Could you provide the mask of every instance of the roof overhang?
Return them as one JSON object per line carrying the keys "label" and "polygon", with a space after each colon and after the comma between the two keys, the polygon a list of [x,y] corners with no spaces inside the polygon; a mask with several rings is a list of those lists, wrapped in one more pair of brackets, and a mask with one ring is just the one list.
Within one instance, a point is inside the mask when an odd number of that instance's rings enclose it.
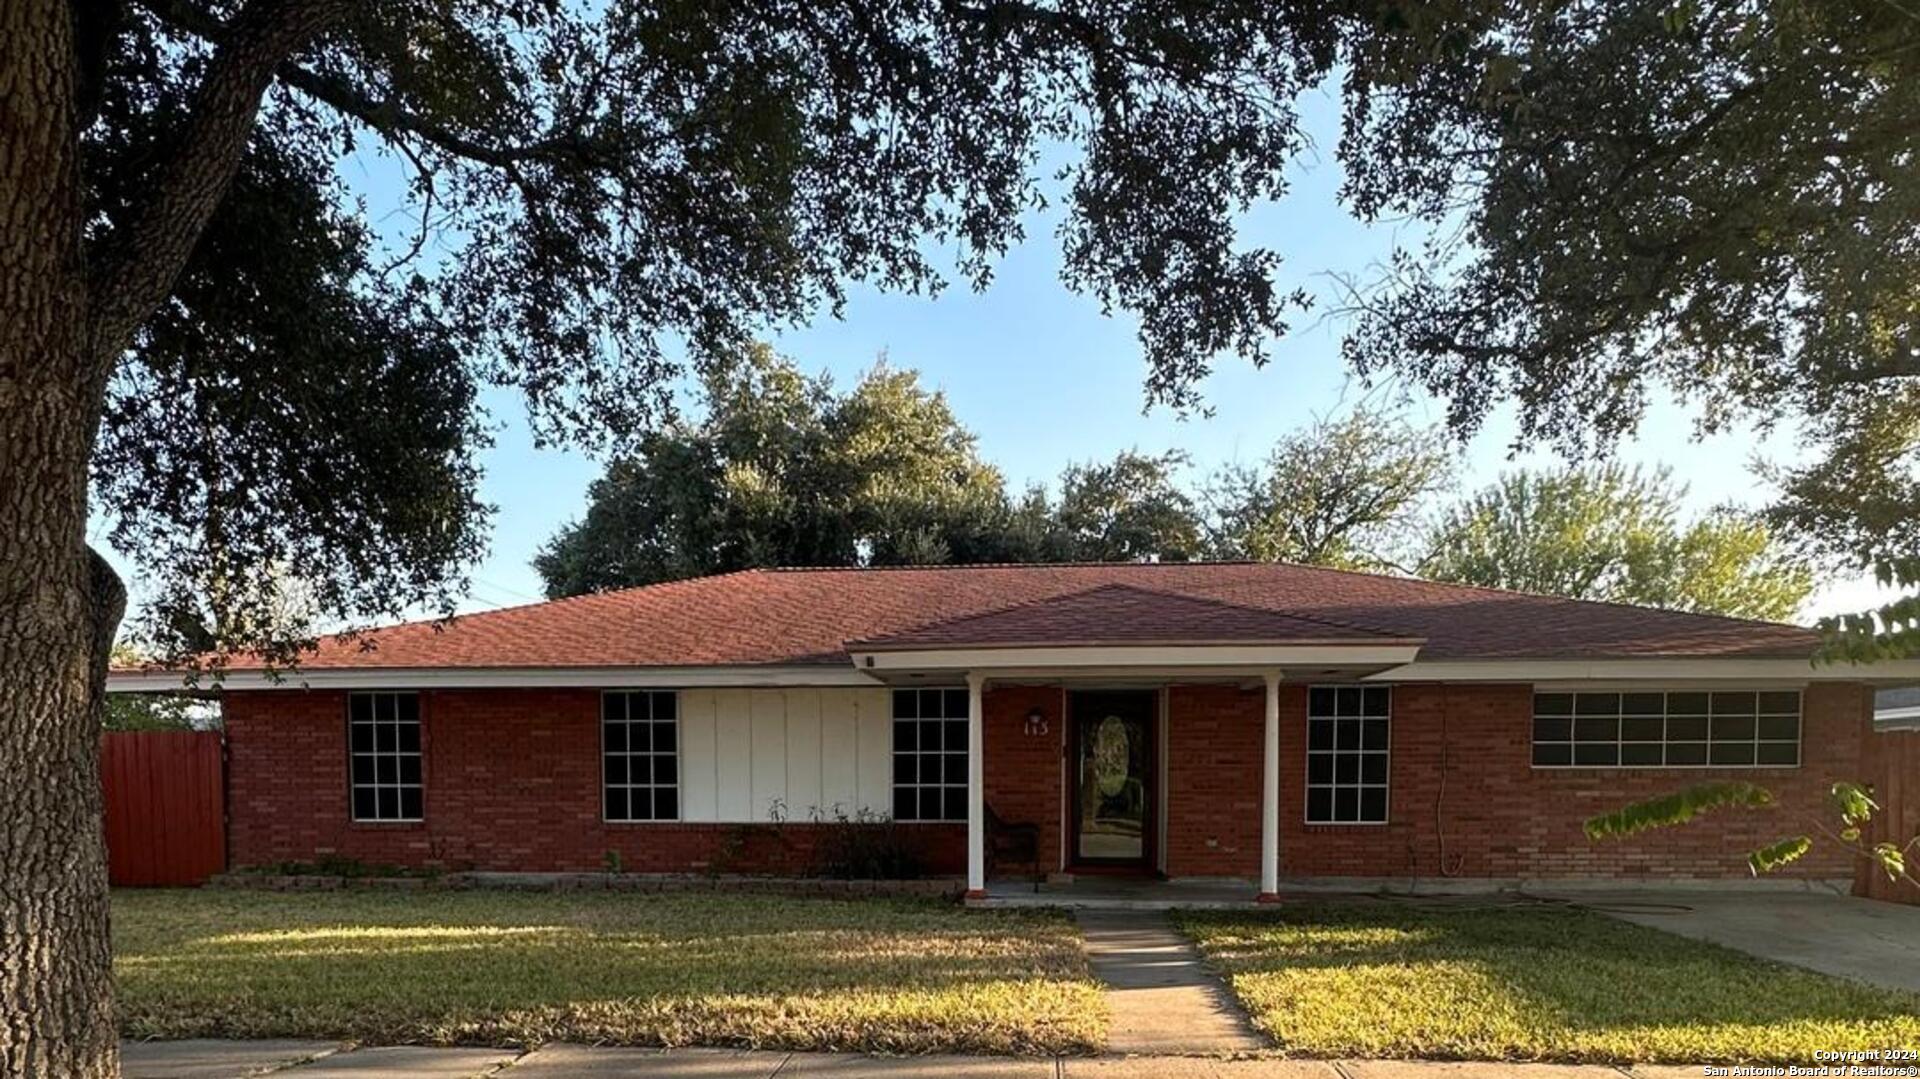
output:
{"label": "roof overhang", "polygon": [[[1245,679],[1276,670],[1289,679],[1504,683],[1526,683],[1542,686],[1704,686],[1750,687],[1757,683],[1788,685],[1841,681],[1897,686],[1920,681],[1920,660],[1815,665],[1805,659],[1779,658],[1419,660],[1417,643],[1140,644],[853,650],[853,663],[666,667],[454,668],[353,667],[292,670],[271,674],[254,668],[202,675],[194,685],[178,670],[111,671],[106,686],[109,693],[211,693],[217,690],[283,690],[691,687],[844,687],[954,677],[977,671],[998,679]],[[1920,708],[1880,711],[1881,725],[1920,725]]]}
{"label": "roof overhang", "polygon": [[1238,677],[1270,671],[1338,671],[1351,678],[1409,663],[1418,655],[1419,641],[1380,643],[1197,643],[1026,645],[852,650],[854,665],[860,671],[884,680],[936,675],[984,674],[1003,679],[1054,676],[1159,676]]}
{"label": "roof overhang", "polygon": [[573,688],[617,688],[626,686],[655,688],[806,687],[874,686],[876,681],[843,663],[719,666],[514,668],[331,668],[284,671],[272,674],[259,670],[229,670],[217,677],[205,673],[190,687],[181,671],[110,671],[105,689],[110,693],[172,693],[223,690]]}
{"label": "roof overhang", "polygon": [[1502,660],[1435,660],[1417,661],[1369,676],[1369,680],[1393,682],[1525,682],[1550,686],[1555,683],[1586,684],[1653,685],[1723,683],[1747,686],[1759,681],[1798,684],[1841,681],[1874,684],[1901,684],[1920,677],[1920,659],[1891,660],[1868,664],[1831,663],[1818,665],[1808,658],[1699,657],[1672,658],[1567,660],[1518,658]]}

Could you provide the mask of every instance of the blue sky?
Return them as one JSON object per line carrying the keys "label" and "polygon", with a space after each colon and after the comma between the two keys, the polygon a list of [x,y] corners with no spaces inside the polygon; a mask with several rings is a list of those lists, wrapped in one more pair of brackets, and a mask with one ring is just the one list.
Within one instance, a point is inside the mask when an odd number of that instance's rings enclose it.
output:
{"label": "blue sky", "polygon": [[[1275,346],[1273,362],[1258,371],[1239,359],[1223,358],[1203,387],[1212,415],[1182,419],[1163,409],[1142,413],[1143,365],[1130,319],[1103,316],[1096,301],[1070,292],[1060,281],[1055,215],[1039,215],[1029,222],[1028,241],[998,264],[991,287],[978,294],[957,283],[937,298],[890,295],[855,286],[840,320],[827,317],[771,337],[778,349],[809,371],[827,370],[844,387],[883,355],[896,366],[918,369],[925,384],[946,392],[959,418],[978,434],[983,455],[1001,468],[1012,486],[1052,481],[1067,462],[1107,458],[1124,449],[1186,451],[1195,477],[1226,461],[1258,459],[1280,435],[1363,395],[1338,358],[1342,322],[1314,313],[1294,319],[1294,331]],[[538,599],[541,583],[528,562],[548,536],[584,509],[586,489],[601,463],[575,451],[535,449],[515,396],[495,392],[486,399],[497,423],[496,444],[485,456],[484,499],[498,506],[489,554],[477,568],[463,610],[479,610]],[[1319,135],[1320,152],[1301,161],[1286,199],[1252,208],[1242,219],[1243,243],[1274,248],[1284,254],[1283,285],[1305,287],[1327,303],[1335,273],[1363,274],[1408,235],[1396,225],[1363,226],[1338,205],[1339,170],[1330,153],[1337,117],[1331,96],[1314,94],[1304,103],[1310,131]],[[1637,437],[1618,449],[1624,461],[1671,466],[1700,510],[1723,503],[1758,505],[1767,495],[1747,466],[1756,453],[1778,459],[1793,454],[1791,431],[1777,432],[1764,443],[1745,431],[1695,443],[1688,412],[1670,402],[1656,406]],[[1501,414],[1463,451],[1461,486],[1478,486],[1507,468],[1554,461],[1545,451],[1510,457],[1511,419]],[[1803,615],[1859,609],[1874,596],[1870,583],[1849,580],[1824,587]],[[373,206],[391,195],[391,180],[376,166],[365,173]],[[1440,419],[1440,404],[1421,397],[1413,405],[1415,418]],[[137,588],[137,570],[122,563]]]}

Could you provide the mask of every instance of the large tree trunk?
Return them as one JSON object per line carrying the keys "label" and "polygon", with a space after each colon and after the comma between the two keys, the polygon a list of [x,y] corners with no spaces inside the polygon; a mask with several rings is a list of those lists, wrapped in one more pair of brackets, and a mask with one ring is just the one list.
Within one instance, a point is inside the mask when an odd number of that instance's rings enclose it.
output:
{"label": "large tree trunk", "polygon": [[85,544],[87,470],[101,406],[105,373],[86,347],[87,304],[74,107],[75,55],[66,0],[6,0],[0,4],[0,1077],[111,1077],[118,1069],[112,1016],[106,879],[97,752],[106,654],[124,602],[118,581]]}

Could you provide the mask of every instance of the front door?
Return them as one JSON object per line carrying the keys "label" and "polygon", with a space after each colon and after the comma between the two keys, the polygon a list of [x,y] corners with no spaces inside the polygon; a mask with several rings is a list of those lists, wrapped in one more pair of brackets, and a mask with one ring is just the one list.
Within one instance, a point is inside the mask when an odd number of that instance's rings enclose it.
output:
{"label": "front door", "polygon": [[1073,854],[1076,865],[1146,868],[1150,864],[1153,811],[1153,738],[1157,705],[1156,691],[1072,691],[1069,701],[1073,732]]}

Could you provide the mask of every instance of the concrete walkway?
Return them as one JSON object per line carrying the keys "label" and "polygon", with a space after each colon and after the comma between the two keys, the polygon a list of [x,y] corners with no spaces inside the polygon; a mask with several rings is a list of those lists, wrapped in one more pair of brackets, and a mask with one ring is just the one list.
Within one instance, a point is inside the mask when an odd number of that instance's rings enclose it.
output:
{"label": "concrete walkway", "polygon": [[1129,1055],[1229,1054],[1263,1049],[1267,1043],[1254,1032],[1224,984],[1204,967],[1195,946],[1174,930],[1165,912],[1078,910],[1076,914],[1094,974],[1109,986],[1106,996],[1112,1015],[1108,1052]]}
{"label": "concrete walkway", "polygon": [[175,1041],[123,1043],[123,1066],[126,1079],[240,1079],[271,1074],[286,1079],[776,1079],[1153,1079],[1628,1079],[1698,1079],[1700,1067],[1629,1068],[1495,1063],[1349,1060],[1327,1061],[1148,1056],[1083,1058],[877,1057],[849,1054],[819,1054],[698,1049],[666,1050],[603,1048],[556,1044],[533,1051],[408,1047],[354,1049],[328,1042]]}
{"label": "concrete walkway", "polygon": [[1622,920],[1713,943],[1762,958],[1889,988],[1920,992],[1920,907],[1820,892],[1791,893],[1755,890],[1687,891],[1664,889],[1643,891],[1561,892],[1558,896]]}

